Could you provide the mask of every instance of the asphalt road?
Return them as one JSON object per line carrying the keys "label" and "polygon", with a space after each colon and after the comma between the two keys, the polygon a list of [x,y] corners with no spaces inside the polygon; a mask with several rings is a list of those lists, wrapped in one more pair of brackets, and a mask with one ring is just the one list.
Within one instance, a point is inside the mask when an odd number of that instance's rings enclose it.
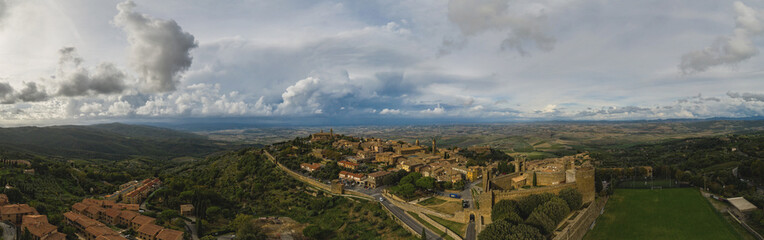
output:
{"label": "asphalt road", "polygon": [[467,227],[466,233],[465,240],[476,240],[477,238],[476,236],[475,223],[474,221],[470,221],[468,226]]}
{"label": "asphalt road", "polygon": [[[389,210],[399,219],[414,230],[415,232],[420,233],[422,232],[423,226],[416,220],[410,217],[401,209],[389,202],[389,201],[386,197],[385,200],[380,203],[384,206]],[[435,233],[428,229],[426,231],[427,239],[437,240],[441,239],[438,234]],[[381,195],[380,195],[375,194],[373,197],[378,200]]]}
{"label": "asphalt road", "polygon": [[4,228],[3,229],[3,239],[15,239],[15,228],[11,225],[7,223],[3,222],[0,222],[0,227]]}

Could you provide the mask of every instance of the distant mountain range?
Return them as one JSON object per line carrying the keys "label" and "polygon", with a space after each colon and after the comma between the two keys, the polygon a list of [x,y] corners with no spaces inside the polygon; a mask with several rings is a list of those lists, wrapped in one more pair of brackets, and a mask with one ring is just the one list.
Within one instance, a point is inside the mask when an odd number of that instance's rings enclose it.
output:
{"label": "distant mountain range", "polygon": [[412,125],[416,126],[433,125],[491,124],[532,123],[606,123],[679,122],[733,121],[764,121],[764,116],[737,118],[680,119],[627,120],[516,120],[494,119],[456,118],[418,118],[384,117],[353,116],[344,118],[328,117],[237,117],[215,118],[198,118],[166,119],[158,121],[144,122],[139,121],[127,123],[155,126],[185,131],[211,131],[235,129],[266,128],[292,128],[333,126],[334,127],[347,126],[403,126]]}

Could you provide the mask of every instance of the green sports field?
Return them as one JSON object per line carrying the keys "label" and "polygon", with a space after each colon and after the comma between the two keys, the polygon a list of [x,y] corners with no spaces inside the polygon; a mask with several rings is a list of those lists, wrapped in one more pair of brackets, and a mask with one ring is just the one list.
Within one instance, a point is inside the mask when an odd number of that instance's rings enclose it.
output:
{"label": "green sports field", "polygon": [[605,213],[597,219],[595,227],[587,233],[584,239],[590,240],[595,239],[743,239],[734,229],[732,225],[715,212],[714,208],[702,197],[697,189],[691,188],[678,188],[668,189],[664,188],[660,190],[640,189],[616,189],[615,194],[610,197],[605,209]]}

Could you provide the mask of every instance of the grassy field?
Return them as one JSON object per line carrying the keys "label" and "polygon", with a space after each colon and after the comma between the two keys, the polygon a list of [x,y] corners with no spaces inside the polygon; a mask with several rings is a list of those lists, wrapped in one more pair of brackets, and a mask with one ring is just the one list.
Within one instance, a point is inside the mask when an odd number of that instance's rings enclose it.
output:
{"label": "grassy field", "polygon": [[436,222],[444,226],[450,230],[463,237],[466,230],[467,224],[452,221],[446,220],[436,216],[430,215],[426,215]]}
{"label": "grassy field", "polygon": [[436,197],[433,197],[429,198],[418,203],[423,206],[437,205],[447,202],[444,200],[440,199]]}
{"label": "grassy field", "polygon": [[700,194],[697,189],[685,188],[674,188],[657,190],[641,189],[616,189],[615,193],[609,200],[605,209],[605,213],[597,219],[596,226],[583,238],[588,240],[593,239],[743,239],[734,229],[732,225],[724,219],[714,209]]}
{"label": "grassy field", "polygon": [[440,199],[436,199],[442,201],[441,203],[432,205],[423,205],[427,208],[434,210],[438,212],[449,214],[453,214],[456,212],[463,210],[463,208],[460,200],[452,201],[448,201]]}
{"label": "grassy field", "polygon": [[446,234],[446,233],[432,225],[423,219],[416,213],[408,211],[406,211],[407,213],[424,226],[437,234],[447,240],[455,240]]}

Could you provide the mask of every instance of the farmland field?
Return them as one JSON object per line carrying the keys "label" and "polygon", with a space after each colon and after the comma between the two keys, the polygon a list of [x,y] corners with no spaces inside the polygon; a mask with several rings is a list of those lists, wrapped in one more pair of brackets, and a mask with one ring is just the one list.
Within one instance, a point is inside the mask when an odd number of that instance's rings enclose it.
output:
{"label": "farmland field", "polygon": [[616,189],[615,193],[609,200],[605,209],[605,213],[598,218],[595,227],[583,238],[588,240],[595,239],[743,239],[734,229],[732,225],[719,215],[711,205],[702,197],[697,189],[691,188],[674,188],[657,190],[641,189]]}

